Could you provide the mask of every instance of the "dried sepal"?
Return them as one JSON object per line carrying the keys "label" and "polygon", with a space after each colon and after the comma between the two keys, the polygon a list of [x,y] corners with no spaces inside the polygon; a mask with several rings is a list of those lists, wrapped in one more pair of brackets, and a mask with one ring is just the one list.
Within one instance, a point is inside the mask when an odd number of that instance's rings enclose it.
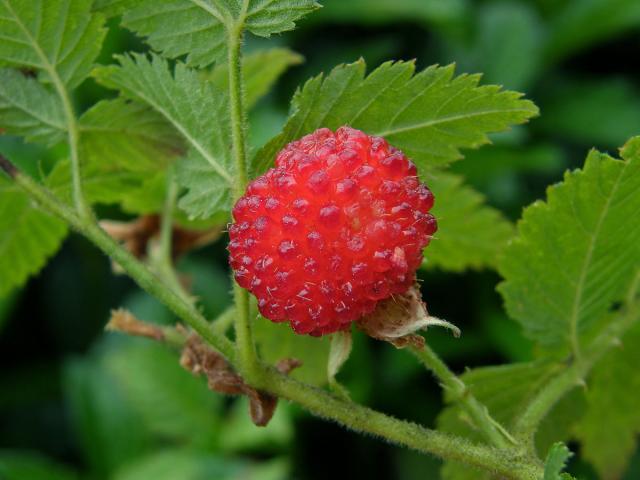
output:
{"label": "dried sepal", "polygon": [[[187,340],[182,352],[180,363],[185,369],[196,375],[205,375],[208,386],[211,390],[228,395],[246,395],[249,400],[250,417],[256,426],[266,426],[273,416],[277,405],[277,397],[263,391],[258,390],[246,384],[240,375],[233,370],[231,366],[223,356],[206,345],[199,336],[192,334]],[[277,367],[281,373],[287,373],[301,365],[300,361],[293,359],[280,360]]]}
{"label": "dried sepal", "polygon": [[368,335],[374,338],[392,343],[395,347],[400,348],[411,346],[418,348],[424,347],[425,342],[424,337],[415,333],[431,326],[441,326],[451,329],[456,337],[460,335],[460,330],[454,325],[448,322],[429,315],[426,305],[422,300],[421,294],[418,286],[414,285],[405,293],[401,295],[395,295],[379,303],[373,312],[361,318],[357,323],[358,327]]}

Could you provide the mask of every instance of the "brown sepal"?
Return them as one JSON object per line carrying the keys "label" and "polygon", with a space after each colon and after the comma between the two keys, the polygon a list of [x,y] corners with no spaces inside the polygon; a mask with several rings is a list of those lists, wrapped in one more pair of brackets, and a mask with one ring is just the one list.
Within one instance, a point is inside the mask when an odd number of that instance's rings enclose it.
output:
{"label": "brown sepal", "polygon": [[399,349],[409,346],[417,348],[423,348],[425,343],[424,337],[415,333],[432,325],[442,326],[452,329],[455,336],[459,336],[460,332],[456,327],[448,322],[429,316],[426,306],[422,299],[419,287],[415,285],[402,295],[395,295],[378,303],[376,309],[370,314],[363,317],[357,321],[357,326],[365,333],[373,338],[389,342]]}
{"label": "brown sepal", "polygon": [[[208,387],[212,390],[220,393],[232,395],[246,395],[249,400],[250,417],[256,426],[266,426],[273,416],[277,405],[277,397],[263,391],[258,390],[246,384],[242,378],[232,368],[223,356],[205,345],[199,336],[192,334],[187,340],[180,361],[183,368],[197,375],[203,374],[207,379]],[[287,359],[279,362],[277,369],[283,373],[287,373],[301,364],[297,359]]]}

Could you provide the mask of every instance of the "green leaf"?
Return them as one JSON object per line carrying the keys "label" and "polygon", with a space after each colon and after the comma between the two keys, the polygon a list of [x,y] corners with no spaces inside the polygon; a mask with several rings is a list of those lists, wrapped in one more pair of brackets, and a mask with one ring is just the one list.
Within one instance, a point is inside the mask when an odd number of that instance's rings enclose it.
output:
{"label": "green leaf", "polygon": [[210,448],[216,441],[219,421],[217,409],[221,401],[221,396],[208,390],[205,383],[180,367],[178,356],[170,352],[163,345],[151,344],[145,341],[137,342],[132,341],[116,354],[110,355],[105,359],[105,367],[114,377],[127,398],[144,420],[148,428],[154,433],[168,440],[184,442],[203,448]]}
{"label": "green leaf", "polygon": [[[245,55],[243,59],[243,73],[245,101],[245,108],[250,109],[269,91],[276,81],[289,67],[300,64],[303,60],[302,56],[286,48],[276,48],[268,50],[260,51]],[[204,78],[209,80],[221,91],[228,91],[228,68],[227,64],[218,65],[209,72],[204,74]]]}
{"label": "green leaf", "polygon": [[[526,363],[517,363],[503,366],[478,368],[466,372],[461,377],[472,393],[482,404],[486,405],[493,418],[509,430],[530,400],[548,380],[562,370],[562,366],[547,362],[538,361]],[[566,400],[556,405],[541,425],[541,429],[545,432],[544,438],[535,438],[538,451],[546,452],[550,447],[550,443],[568,439],[572,427],[582,413],[581,396],[569,395]],[[452,404],[443,410],[438,417],[437,422],[438,428],[450,433],[464,436],[473,441],[483,441],[481,433],[474,427],[472,421],[457,404]],[[444,463],[442,470],[443,480],[489,480],[493,478],[490,474],[481,472],[459,463],[449,461]]]}
{"label": "green leaf", "polygon": [[500,263],[500,271],[505,280],[499,287],[510,315],[520,323],[529,337],[561,353],[569,348],[578,355],[584,335],[595,329],[617,301],[621,300],[640,266],[640,223],[633,221],[640,210],[640,138],[634,138],[622,150],[623,161],[595,151],[590,152],[583,169],[566,173],[564,182],[547,189],[547,202],[537,202],[526,209],[518,227],[518,237],[508,246]]}
{"label": "green leaf", "polygon": [[168,166],[169,162],[184,150],[183,139],[165,118],[149,106],[120,98],[114,100],[104,100],[99,102],[82,115],[78,123],[81,131],[81,145],[84,161],[88,163],[102,163],[123,168],[130,171],[153,173]]}
{"label": "green leaf", "polygon": [[[161,51],[165,57],[174,58],[187,55],[186,62],[189,66],[202,67],[225,58],[229,34],[240,25],[256,35],[265,37],[295,28],[295,21],[319,7],[314,0],[250,0],[243,2],[245,11],[237,0],[174,0],[160,3],[155,0],[140,0],[123,14],[123,25],[139,34],[144,36],[153,49]],[[107,2],[106,7],[113,13],[114,9],[113,2]]]}
{"label": "green leaf", "polygon": [[[118,466],[131,461],[143,453],[148,448],[150,439],[148,432],[142,423],[140,416],[136,415],[109,373],[103,367],[104,358],[96,359],[73,359],[64,365],[64,390],[69,413],[77,436],[92,471],[99,474],[103,478],[108,478]],[[117,349],[105,349],[106,354],[118,354]]]}
{"label": "green leaf", "polygon": [[43,70],[50,81],[57,75],[68,88],[76,87],[89,73],[101,47],[106,30],[102,26],[104,19],[101,15],[90,13],[93,0],[0,0],[0,59],[9,65]]}
{"label": "green leaf", "polygon": [[428,185],[434,194],[435,202],[432,212],[438,221],[438,230],[430,244],[425,251],[425,266],[429,268],[434,267],[452,271],[462,271],[468,268],[496,267],[498,253],[504,248],[514,232],[513,226],[499,211],[485,204],[483,196],[472,188],[464,185],[462,178],[456,175],[437,172],[428,181]]}
{"label": "green leaf", "polygon": [[64,138],[66,131],[66,127],[63,109],[59,97],[35,79],[26,76],[15,70],[0,67],[0,127],[10,134],[24,137],[27,141],[49,145],[55,144]]}
{"label": "green leaf", "polygon": [[4,480],[76,480],[78,477],[74,472],[39,455],[34,453],[6,450],[0,450],[0,477]]}
{"label": "green leaf", "polygon": [[637,436],[640,432],[640,412],[637,405],[637,394],[640,389],[640,373],[637,368],[640,363],[640,324],[636,324],[623,338],[621,346],[609,351],[596,366],[592,372],[586,391],[587,411],[575,432],[582,445],[581,452],[585,459],[592,463],[602,478],[619,478],[627,468],[630,459],[637,447]]}
{"label": "green leaf", "polygon": [[[565,140],[569,139],[588,145],[600,145],[610,147],[618,146],[634,135],[640,133],[640,90],[631,82],[623,78],[613,78],[609,77],[605,80],[587,80],[577,79],[561,82],[556,81],[545,91],[547,99],[543,108],[545,114],[535,126],[545,134]],[[615,123],[602,120],[616,118]]]}
{"label": "green leaf", "polygon": [[115,476],[113,480],[208,480],[212,479],[221,480],[282,480],[289,477],[288,472],[288,464],[285,460],[278,458],[270,461],[258,463],[226,458],[205,453],[186,450],[171,449],[144,457],[137,462],[125,467]]}
{"label": "green leaf", "polygon": [[546,55],[550,61],[557,61],[575,52],[582,50],[595,43],[621,34],[640,25],[640,4],[635,0],[573,0],[566,3],[565,7],[559,12],[554,14],[552,18],[550,35],[546,43]]}
{"label": "green leaf", "polygon": [[42,212],[24,192],[0,173],[0,297],[5,295],[15,288],[23,285],[29,277],[37,273],[43,268],[47,261],[59,248],[67,233],[67,229],[64,223],[46,213]]}
{"label": "green leaf", "polygon": [[386,24],[403,21],[431,23],[431,22],[442,23],[454,22],[463,20],[465,14],[469,13],[467,0],[449,0],[445,2],[438,0],[396,0],[392,2],[385,0],[324,0],[322,10],[312,18],[320,22],[330,22],[376,24]]}
{"label": "green leaf", "polygon": [[477,36],[474,40],[472,54],[475,60],[474,65],[477,70],[484,73],[486,81],[506,86],[510,88],[524,89],[528,87],[537,75],[542,72],[540,65],[542,59],[543,37],[543,26],[533,6],[520,2],[495,2],[482,5],[477,15]]}
{"label": "green leaf", "polygon": [[284,402],[279,402],[273,417],[265,427],[259,427],[254,424],[248,414],[249,404],[247,397],[241,397],[234,401],[221,427],[221,438],[225,438],[220,449],[227,454],[243,452],[258,452],[262,454],[281,451],[286,452],[294,438],[294,428],[289,406]]}
{"label": "green leaf", "polygon": [[197,73],[178,62],[172,74],[168,62],[155,55],[149,59],[142,55],[118,56],[120,66],[97,67],[93,72],[97,80],[106,86],[119,89],[125,97],[147,104],[163,116],[182,136],[188,148],[187,156],[177,163],[177,178],[179,183],[189,190],[178,204],[192,217],[207,218],[219,211],[230,209],[230,190],[234,174],[234,166],[230,154],[230,141],[231,137],[227,95],[212,86],[210,82],[202,82]]}
{"label": "green leaf", "polygon": [[302,361],[302,366],[292,371],[290,375],[298,380],[318,386],[326,384],[327,380],[327,366],[329,357],[330,343],[328,338],[316,338],[304,335],[298,335],[293,332],[288,324],[276,324],[261,316],[256,316],[254,327],[255,340],[261,356],[266,362],[274,364],[283,359],[294,358]]}
{"label": "green leaf", "polygon": [[[87,200],[92,203],[115,204],[121,202],[128,192],[133,192],[140,189],[144,182],[143,173],[127,171],[115,165],[105,165],[92,163],[85,166],[81,172],[84,192]],[[72,203],[72,177],[70,163],[67,159],[57,163],[47,178],[46,184],[59,198],[68,203]]]}
{"label": "green leaf", "polygon": [[244,465],[238,462],[230,461],[220,457],[187,450],[169,450],[164,452],[155,453],[127,466],[115,475],[114,480],[146,480],[150,479],[159,480],[198,480],[211,479],[230,480],[239,476]]}
{"label": "green leaf", "polygon": [[93,10],[102,14],[108,18],[115,16],[120,15],[137,4],[140,0],[94,0]]}
{"label": "green leaf", "polygon": [[459,148],[474,148],[488,142],[487,133],[505,130],[511,125],[525,122],[528,118],[537,115],[538,110],[532,102],[520,98],[522,94],[502,90],[496,86],[478,86],[480,75],[462,75],[454,77],[454,66],[440,67],[432,66],[414,76],[414,64],[410,62],[386,62],[365,77],[366,64],[361,60],[355,63],[338,66],[326,76],[320,75],[310,80],[295,95],[292,101],[292,114],[282,132],[257,153],[253,166],[259,174],[271,165],[277,153],[288,143],[320,127],[335,129],[346,124],[370,134],[384,137],[416,162],[423,174],[461,158]]}
{"label": "green leaf", "polygon": [[543,480],[562,480],[567,477],[561,474],[563,469],[566,468],[567,461],[572,457],[572,453],[565,444],[559,442],[554,444],[553,444],[547,455],[545,462],[544,475]]}

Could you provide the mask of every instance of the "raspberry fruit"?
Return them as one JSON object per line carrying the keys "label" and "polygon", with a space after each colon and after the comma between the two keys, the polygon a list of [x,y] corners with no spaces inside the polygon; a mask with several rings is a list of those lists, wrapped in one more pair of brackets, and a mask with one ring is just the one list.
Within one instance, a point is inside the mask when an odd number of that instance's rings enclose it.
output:
{"label": "raspberry fruit", "polygon": [[436,221],[429,212],[435,199],[429,189],[417,179],[415,165],[399,150],[391,146],[382,138],[369,136],[358,130],[343,126],[335,132],[323,128],[287,145],[276,157],[276,166],[252,182],[233,208],[234,223],[229,227],[230,262],[238,284],[256,295],[261,315],[275,322],[289,321],[295,333],[318,336],[347,328],[354,321],[374,310],[378,302],[393,295],[406,292],[415,280],[415,272],[422,260],[422,252],[436,229]]}

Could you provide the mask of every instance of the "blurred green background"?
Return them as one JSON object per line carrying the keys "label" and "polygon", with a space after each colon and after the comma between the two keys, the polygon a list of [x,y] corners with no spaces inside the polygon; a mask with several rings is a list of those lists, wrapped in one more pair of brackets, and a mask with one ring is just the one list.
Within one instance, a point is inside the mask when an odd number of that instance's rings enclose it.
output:
{"label": "blurred green background", "polygon": [[[0,300],[0,479],[75,479],[160,480],[241,479],[258,480],[348,478],[387,479],[439,479],[439,461],[325,423],[282,401],[270,426],[260,429],[249,423],[246,403],[211,394],[201,382],[180,369],[172,352],[146,341],[102,333],[111,309],[124,306],[143,318],[163,322],[173,322],[172,315],[125,278],[112,275],[109,261],[83,239],[73,234],[41,274],[20,291]],[[297,86],[311,76],[362,56],[371,68],[388,59],[416,59],[418,67],[456,62],[459,72],[484,72],[484,81],[523,91],[540,106],[542,115],[529,124],[493,138],[493,144],[471,152],[453,167],[515,222],[524,206],[544,196],[545,186],[560,179],[564,170],[580,166],[589,147],[615,153],[629,136],[640,134],[640,72],[636,63],[640,49],[640,2],[636,0],[542,0],[532,1],[408,0],[323,0],[324,9],[302,21],[296,31],[267,41],[248,39],[247,51],[282,45],[300,53],[306,60],[288,71],[274,92],[262,100],[251,116],[251,145],[258,147],[279,130],[287,115],[288,101]],[[455,274],[429,270],[421,273],[424,294],[431,312],[462,327],[463,337],[457,340],[442,332],[430,332],[427,339],[455,369],[530,359],[532,349],[515,324],[506,318],[494,288],[500,278],[490,271]],[[442,406],[439,385],[406,353],[356,334],[354,352],[339,377],[356,400],[397,416],[431,425]],[[220,313],[230,302],[224,239],[183,259],[178,267],[189,274],[209,316]],[[26,166],[55,160],[56,155],[9,137],[1,137],[0,151]],[[114,52],[145,49],[144,45],[114,19],[100,61],[107,64]],[[75,99],[80,110],[112,94],[88,79]],[[577,456],[570,468],[581,480],[597,477]],[[636,456],[625,479],[640,479],[640,453]],[[118,218],[120,213],[104,207],[102,215]]]}

